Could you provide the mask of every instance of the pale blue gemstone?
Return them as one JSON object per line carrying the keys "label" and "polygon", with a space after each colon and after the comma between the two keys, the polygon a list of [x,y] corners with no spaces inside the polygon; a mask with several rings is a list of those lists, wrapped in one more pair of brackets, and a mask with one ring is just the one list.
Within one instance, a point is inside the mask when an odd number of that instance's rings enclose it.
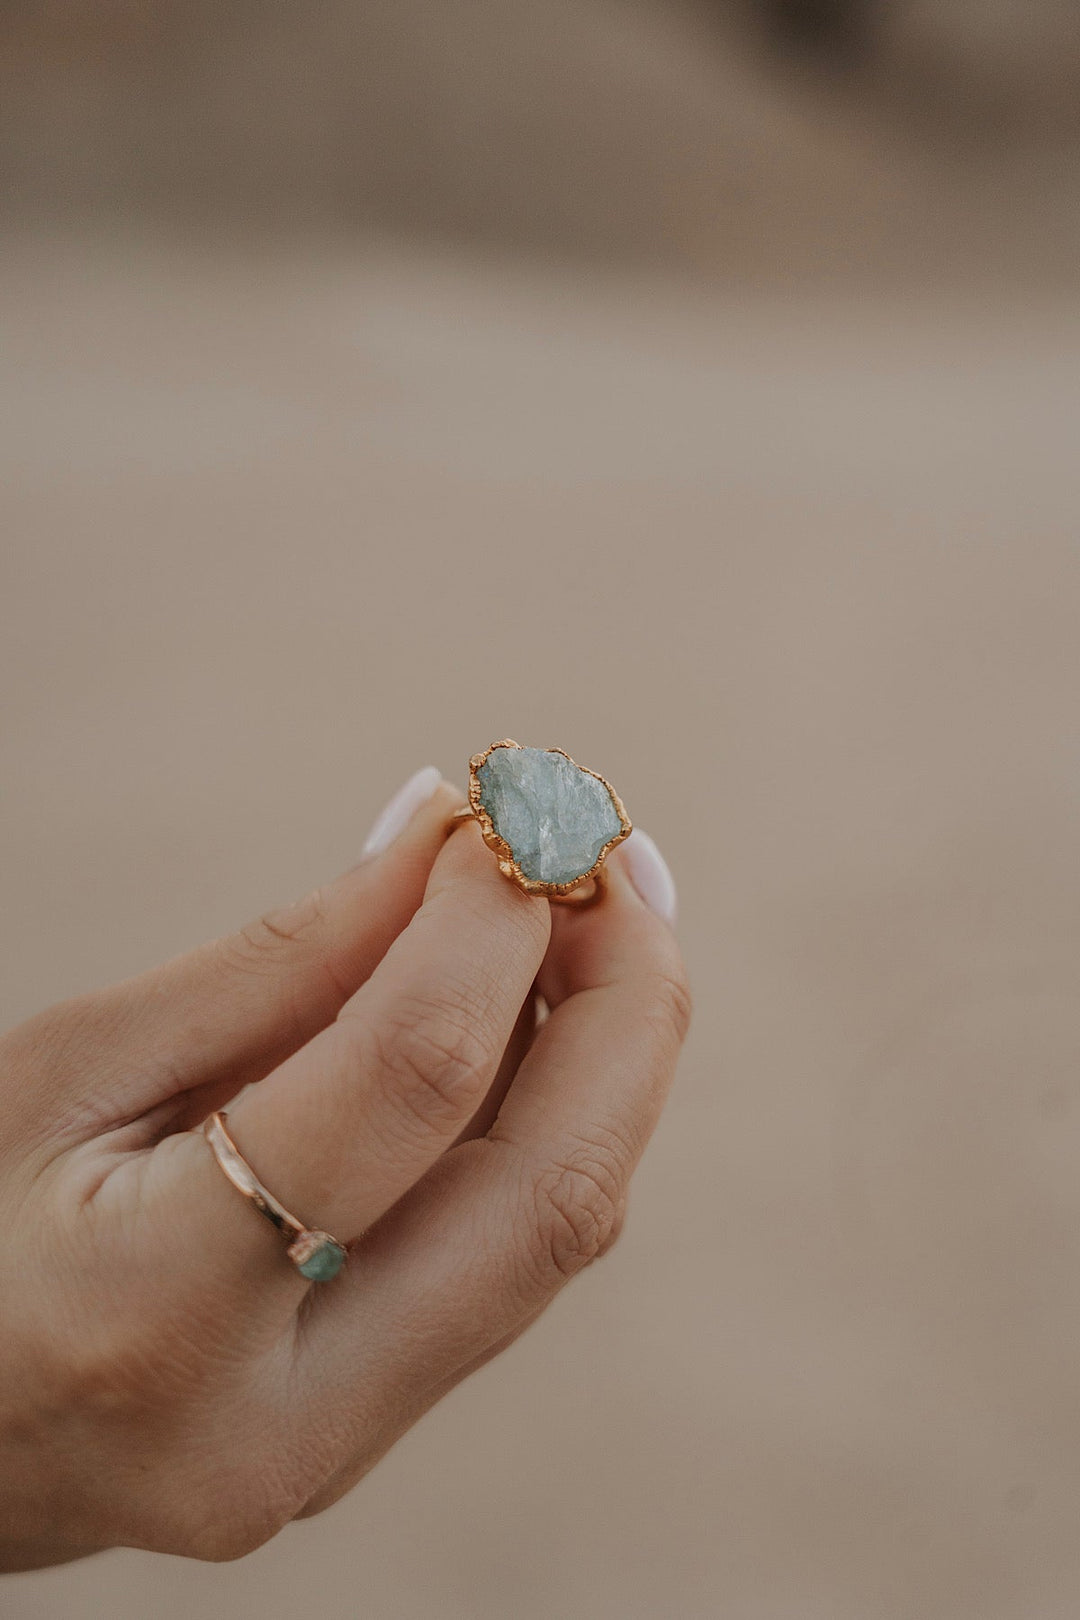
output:
{"label": "pale blue gemstone", "polygon": [[297,1268],[306,1279],[317,1281],[328,1281],[335,1277],[345,1262],[347,1256],[343,1247],[330,1240],[324,1242],[302,1263]]}
{"label": "pale blue gemstone", "polygon": [[494,748],[478,772],[482,803],[500,837],[509,845],[523,874],[531,880],[554,884],[569,883],[591,871],[605,845],[619,834],[622,824],[608,788],[599,780],[557,752],[532,748]]}

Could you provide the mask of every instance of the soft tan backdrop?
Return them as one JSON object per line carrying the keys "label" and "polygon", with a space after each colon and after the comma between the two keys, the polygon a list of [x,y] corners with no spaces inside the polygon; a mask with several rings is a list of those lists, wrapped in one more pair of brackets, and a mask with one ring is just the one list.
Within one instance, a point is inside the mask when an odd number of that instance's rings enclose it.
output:
{"label": "soft tan backdrop", "polygon": [[642,1173],[626,1239],[513,1352],[446,1401],[344,1504],[235,1567],[200,1567],[128,1553],[0,1583],[4,1620],[287,1620],[505,1620],[1067,1620],[1080,1604],[1080,1096],[1077,1089],[1076,423],[1080,320],[1062,301],[721,294],[599,272],[587,277],[324,245],[313,255],[67,239],[13,244],[7,258],[4,464],[2,988],[5,1019],[199,941],[350,863],[386,791],[428,759],[461,779],[468,752],[502,734],[563,745],[610,774],[677,872],[699,1010],[679,1089]]}
{"label": "soft tan backdrop", "polygon": [[0,1582],[4,1620],[1072,1620],[1080,1610],[1080,877],[1078,428],[1080,412],[1075,8],[1060,0],[870,6],[875,46],[857,59],[769,57],[751,0],[330,0],[315,13],[293,0],[14,0],[0,19],[0,850],[0,1022],[145,965],[291,897],[355,860],[372,815],[405,774],[431,760],[461,781],[469,752],[502,735],[560,744],[610,776],[674,865],[699,1009],[679,1087],[641,1174],[624,1241],[512,1351],[432,1413],[349,1500],[236,1566],[204,1567],[128,1553]]}

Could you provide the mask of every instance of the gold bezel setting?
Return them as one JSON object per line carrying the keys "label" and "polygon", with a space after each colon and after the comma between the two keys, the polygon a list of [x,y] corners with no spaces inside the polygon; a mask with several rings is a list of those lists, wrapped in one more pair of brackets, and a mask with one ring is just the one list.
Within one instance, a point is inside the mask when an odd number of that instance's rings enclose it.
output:
{"label": "gold bezel setting", "polygon": [[620,831],[604,845],[592,867],[569,882],[556,884],[529,878],[523,873],[514,856],[512,848],[496,831],[493,822],[482,801],[479,771],[495,749],[526,747],[511,739],[501,739],[470,758],[469,801],[472,814],[478,821],[483,839],[497,856],[500,870],[527,893],[560,900],[579,890],[591,880],[599,890],[603,864],[610,851],[630,835],[632,825],[621,799],[611,784],[599,773],[579,764],[566,750],[556,747],[545,748],[542,752],[560,754],[577,769],[599,781],[608,792],[620,821]]}

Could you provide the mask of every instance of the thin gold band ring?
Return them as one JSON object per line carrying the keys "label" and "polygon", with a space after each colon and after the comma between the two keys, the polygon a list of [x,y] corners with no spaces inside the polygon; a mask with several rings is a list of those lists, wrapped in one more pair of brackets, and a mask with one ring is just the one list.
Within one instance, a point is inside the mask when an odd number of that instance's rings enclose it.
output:
{"label": "thin gold band ring", "polygon": [[226,1126],[227,1114],[222,1110],[210,1115],[202,1128],[219,1166],[227,1178],[288,1240],[287,1255],[302,1275],[310,1281],[329,1281],[340,1271],[347,1258],[347,1249],[325,1231],[307,1228],[276,1199],[261,1182],[238,1148]]}

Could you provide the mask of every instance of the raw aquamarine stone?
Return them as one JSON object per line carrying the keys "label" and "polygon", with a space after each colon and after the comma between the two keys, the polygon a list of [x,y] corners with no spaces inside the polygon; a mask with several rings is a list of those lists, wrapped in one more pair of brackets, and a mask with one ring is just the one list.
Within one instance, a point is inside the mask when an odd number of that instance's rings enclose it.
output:
{"label": "raw aquamarine stone", "polygon": [[605,845],[619,834],[623,825],[607,786],[558,752],[524,747],[494,747],[478,772],[481,801],[497,832],[509,846],[522,873],[531,880],[554,884],[569,883],[591,871]]}
{"label": "raw aquamarine stone", "polygon": [[328,1281],[337,1275],[346,1259],[346,1251],[338,1244],[329,1240],[323,1242],[308,1258],[298,1265],[297,1269],[307,1279],[317,1281]]}

